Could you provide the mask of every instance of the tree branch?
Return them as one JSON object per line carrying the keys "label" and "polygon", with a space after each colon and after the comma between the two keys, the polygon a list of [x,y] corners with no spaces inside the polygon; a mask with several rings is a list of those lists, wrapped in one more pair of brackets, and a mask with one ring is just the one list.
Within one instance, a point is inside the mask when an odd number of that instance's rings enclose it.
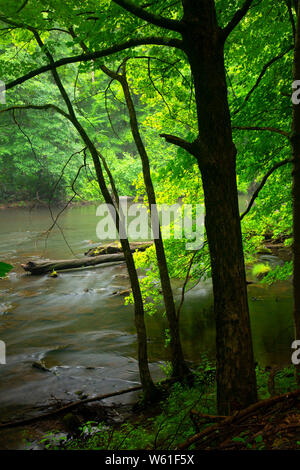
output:
{"label": "tree branch", "polygon": [[294,42],[296,38],[296,26],[294,18],[293,13],[292,7],[291,0],[285,0],[285,2],[287,6],[289,17],[291,24],[293,34]]}
{"label": "tree branch", "polygon": [[277,61],[284,57],[287,53],[293,50],[294,46],[292,44],[290,47],[281,53],[274,57],[263,66],[262,70],[257,79],[256,82],[246,96],[243,103],[238,110],[237,110],[232,114],[235,115],[241,110],[243,106],[249,99],[260,83],[265,74],[270,66],[271,66]]}
{"label": "tree branch", "polygon": [[130,13],[131,13],[136,17],[144,20],[154,25],[170,30],[178,32],[182,32],[184,28],[184,24],[180,21],[169,19],[162,16],[151,13],[145,10],[139,6],[135,4],[130,0],[113,0],[114,4],[115,3]]}
{"label": "tree branch", "polygon": [[192,256],[189,263],[188,268],[185,279],[182,289],[181,295],[181,299],[179,305],[177,309],[177,320],[179,324],[179,320],[181,309],[183,305],[185,298],[185,293],[187,284],[190,278],[190,273],[194,260],[195,257],[197,253],[196,251]]}
{"label": "tree branch", "polygon": [[16,12],[17,14],[21,12],[21,10],[23,10],[26,6],[29,0],[25,0]]}
{"label": "tree branch", "polygon": [[199,157],[199,147],[196,142],[191,143],[183,139],[173,135],[165,134],[160,134],[160,137],[164,138],[167,142],[180,147],[187,151],[198,159]]}
{"label": "tree branch", "polygon": [[237,10],[235,14],[231,20],[223,30],[222,34],[224,41],[225,42],[227,38],[230,34],[240,22],[242,20],[249,10],[254,0],[245,0],[245,2],[242,7],[238,10]]}
{"label": "tree branch", "polygon": [[[202,430],[198,433],[190,437],[184,442],[182,444],[178,445],[177,450],[181,451],[189,448],[193,444],[197,442],[198,443],[197,448],[201,448],[199,444],[205,437],[205,439],[216,432],[220,435],[220,428],[224,426],[228,428],[232,423],[240,423],[259,410],[264,408],[266,409],[271,407],[280,402],[285,402],[289,399],[294,400],[300,393],[299,387],[297,390],[274,397],[262,400],[255,403],[246,408],[226,417],[221,423],[217,423]],[[205,441],[206,445],[207,447],[207,441]]]}
{"label": "tree branch", "polygon": [[158,37],[147,37],[145,38],[131,39],[123,43],[112,46],[102,50],[86,54],[81,54],[76,56],[63,58],[38,68],[6,84],[6,90],[11,89],[20,84],[43,73],[47,72],[68,64],[81,62],[85,62],[109,56],[128,49],[132,47],[137,47],[143,45],[158,45],[182,49],[182,41],[178,39]]}
{"label": "tree branch", "polygon": [[233,126],[232,129],[235,130],[241,130],[260,131],[267,131],[276,133],[281,135],[289,139],[290,139],[290,134],[287,132],[276,128],[270,127],[250,126]]}
{"label": "tree branch", "polygon": [[246,209],[242,214],[239,219],[242,220],[248,213],[253,205],[255,200],[258,196],[260,192],[263,188],[268,179],[274,171],[280,167],[289,163],[292,163],[293,159],[286,159],[282,161],[275,164],[266,174],[253,194],[249,203]]}
{"label": "tree branch", "polygon": [[67,113],[57,106],[52,104],[47,104],[43,105],[18,105],[14,106],[4,109],[0,110],[0,113],[17,110],[28,109],[43,110],[52,109],[56,111],[65,117],[69,119],[70,119],[70,117]]}

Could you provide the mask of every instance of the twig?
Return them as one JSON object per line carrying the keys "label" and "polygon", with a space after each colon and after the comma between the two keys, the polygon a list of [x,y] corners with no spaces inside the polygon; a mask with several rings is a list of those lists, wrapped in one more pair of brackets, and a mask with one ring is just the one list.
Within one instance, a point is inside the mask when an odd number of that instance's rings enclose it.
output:
{"label": "twig", "polygon": [[199,421],[200,420],[215,422],[220,422],[224,421],[227,417],[228,416],[214,415],[206,414],[199,412],[195,410],[191,410],[190,412],[193,417],[197,417]]}
{"label": "twig", "polygon": [[177,310],[177,320],[179,321],[180,312],[183,304],[184,303],[185,293],[186,287],[190,277],[190,273],[194,260],[195,257],[197,253],[196,251],[191,258],[189,264],[188,269],[184,283],[182,288],[181,297],[180,303]]}
{"label": "twig", "polygon": [[233,126],[232,129],[235,130],[241,130],[260,131],[266,131],[276,133],[285,137],[288,139],[290,139],[290,134],[287,132],[283,130],[272,127],[264,126]]}
{"label": "twig", "polygon": [[247,215],[251,208],[254,203],[255,199],[257,198],[259,193],[263,188],[267,180],[275,170],[282,166],[292,162],[292,159],[286,159],[280,162],[279,162],[272,167],[266,174],[263,178],[261,182],[253,194],[249,203],[245,211],[244,211],[240,217],[240,221],[241,220]]}
{"label": "twig", "polygon": [[293,46],[289,46],[287,49],[271,59],[264,65],[255,83],[248,93],[247,94],[242,105],[232,114],[234,115],[238,114],[250,98],[251,96],[259,85],[264,76],[269,68],[276,62],[282,58],[293,49]]}

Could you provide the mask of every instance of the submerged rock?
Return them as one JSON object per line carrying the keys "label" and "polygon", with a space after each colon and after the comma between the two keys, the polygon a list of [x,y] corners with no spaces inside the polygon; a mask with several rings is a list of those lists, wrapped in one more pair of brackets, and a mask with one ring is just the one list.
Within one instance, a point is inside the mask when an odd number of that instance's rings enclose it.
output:
{"label": "submerged rock", "polygon": [[32,367],[33,367],[46,372],[51,372],[51,370],[47,368],[45,362],[41,360],[37,360],[39,361],[36,361],[32,363]]}

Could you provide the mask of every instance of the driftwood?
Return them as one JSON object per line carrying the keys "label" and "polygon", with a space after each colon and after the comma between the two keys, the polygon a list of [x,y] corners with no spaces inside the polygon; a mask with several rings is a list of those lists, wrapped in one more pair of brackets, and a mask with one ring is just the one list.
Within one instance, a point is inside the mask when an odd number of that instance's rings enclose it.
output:
{"label": "driftwood", "polygon": [[114,262],[121,262],[125,260],[124,253],[117,253],[119,254],[101,255],[94,257],[85,257],[77,259],[63,260],[44,260],[30,261],[25,264],[21,265],[24,270],[36,275],[44,274],[49,272],[65,270],[98,265],[100,264]]}
{"label": "driftwood", "polygon": [[114,392],[96,396],[96,397],[79,400],[68,404],[62,407],[52,411],[45,413],[41,415],[30,418],[17,421],[8,422],[4,423],[0,423],[0,430],[4,428],[10,428],[20,426],[27,425],[40,420],[54,416],[77,407],[84,404],[94,402],[128,393],[141,390],[143,386],[136,386],[131,388],[122,390],[117,392]]}
{"label": "driftwood", "polygon": [[[91,249],[87,252],[85,257],[77,259],[61,260],[45,260],[29,261],[25,264],[21,265],[24,270],[32,274],[37,275],[45,274],[50,272],[66,270],[99,265],[102,264],[114,262],[124,262],[125,258],[123,253],[121,247],[116,244],[112,244],[110,245],[106,245]],[[152,243],[141,242],[143,243],[135,242],[130,244],[132,252],[146,250]]]}
{"label": "driftwood", "polygon": [[[133,387],[114,392],[109,393],[95,396],[95,397],[78,400],[74,402],[69,403],[57,409],[48,412],[41,415],[21,420],[16,421],[4,422],[0,422],[0,430],[6,428],[11,428],[30,424],[37,421],[57,415],[78,407],[79,406],[97,401],[133,392],[142,390],[142,385],[138,385]],[[177,381],[179,377],[172,377],[159,382],[160,386],[171,384]]]}

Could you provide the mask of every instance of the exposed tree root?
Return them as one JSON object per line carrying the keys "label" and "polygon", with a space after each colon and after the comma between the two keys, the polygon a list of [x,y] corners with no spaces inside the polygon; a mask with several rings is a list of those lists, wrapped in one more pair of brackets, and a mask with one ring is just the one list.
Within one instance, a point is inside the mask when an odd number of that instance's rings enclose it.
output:
{"label": "exposed tree root", "polygon": [[[262,427],[266,432],[270,427],[270,422],[263,419],[258,419],[258,417],[263,411],[263,416],[270,418],[269,409],[272,408],[271,413],[271,418],[278,412],[282,413],[283,411],[292,410],[294,404],[300,400],[300,388],[292,392],[287,393],[264,400],[258,402],[242,410],[236,412],[231,416],[224,417],[203,415],[193,412],[193,421],[200,421],[204,419],[211,421],[215,421],[215,424],[207,427],[189,438],[178,447],[179,450],[187,449],[194,443],[197,449],[224,448],[229,445],[234,446],[234,445],[241,446],[246,443],[246,439],[239,442],[232,442],[232,437],[238,436],[241,432],[250,427],[252,436],[255,442],[255,432],[253,436],[253,430],[256,426],[259,429],[257,435],[261,434]],[[300,416],[294,413],[292,421],[285,415],[280,417],[280,422],[277,426],[275,430],[300,428]],[[279,410],[274,410],[279,404],[280,406]]]}

